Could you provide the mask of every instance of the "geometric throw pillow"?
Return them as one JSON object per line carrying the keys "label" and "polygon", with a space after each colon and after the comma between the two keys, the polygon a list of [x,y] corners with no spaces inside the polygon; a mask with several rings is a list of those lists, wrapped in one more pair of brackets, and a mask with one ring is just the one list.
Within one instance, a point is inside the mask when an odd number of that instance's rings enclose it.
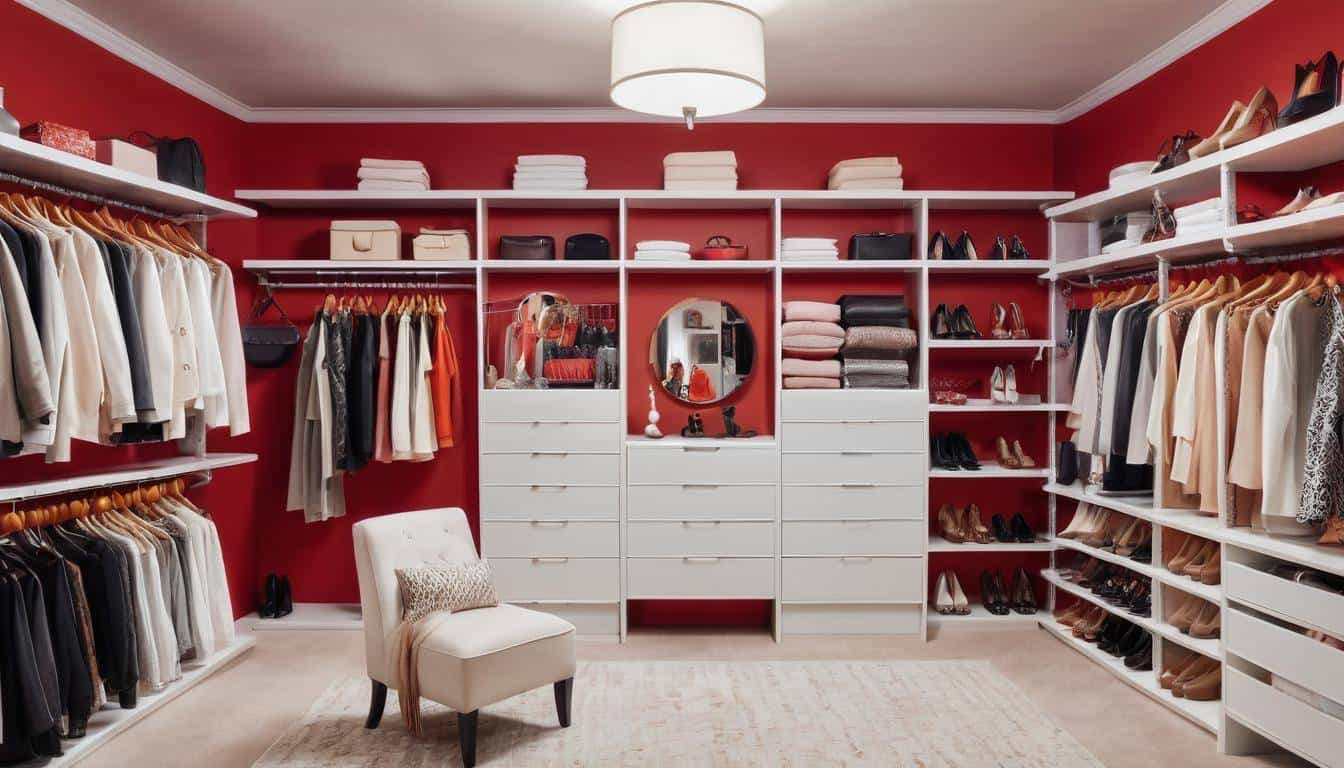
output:
{"label": "geometric throw pillow", "polygon": [[498,598],[491,581],[491,570],[488,560],[483,558],[475,562],[441,566],[425,566],[396,570],[403,607],[403,620],[413,623],[434,611],[445,610],[453,612],[498,605]]}

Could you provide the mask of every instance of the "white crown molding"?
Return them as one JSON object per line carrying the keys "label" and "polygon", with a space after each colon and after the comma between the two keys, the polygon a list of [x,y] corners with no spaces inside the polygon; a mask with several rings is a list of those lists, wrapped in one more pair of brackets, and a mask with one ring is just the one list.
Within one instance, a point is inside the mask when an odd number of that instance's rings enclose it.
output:
{"label": "white crown molding", "polygon": [[240,120],[247,120],[250,108],[246,105],[141,45],[94,16],[64,0],[16,0],[21,4],[183,91]]}
{"label": "white crown molding", "polygon": [[1186,30],[1130,66],[1056,111],[1054,122],[1061,124],[1074,120],[1145,80],[1269,4],[1273,0],[1228,0]]}
{"label": "white crown molding", "polygon": [[[240,120],[250,123],[653,123],[681,124],[681,120],[644,115],[613,107],[569,108],[255,108],[247,105],[167,60],[66,0],[16,0],[20,3],[166,82]],[[1229,0],[1146,57],[1059,109],[885,108],[762,108],[698,122],[711,123],[1024,124],[1061,124],[1073,120],[1137,84],[1269,4],[1273,0]]]}

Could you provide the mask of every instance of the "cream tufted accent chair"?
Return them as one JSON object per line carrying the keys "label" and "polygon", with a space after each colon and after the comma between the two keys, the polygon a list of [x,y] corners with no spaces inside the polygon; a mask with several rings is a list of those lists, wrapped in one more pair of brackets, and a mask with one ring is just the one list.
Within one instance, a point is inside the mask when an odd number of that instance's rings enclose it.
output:
{"label": "cream tufted accent chair", "polygon": [[[452,614],[425,641],[420,650],[418,674],[421,696],[447,706],[458,712],[459,739],[464,766],[474,766],[478,709],[547,684],[553,684],[560,726],[568,727],[575,669],[574,626],[558,617],[505,604],[496,607],[475,609]],[[388,684],[395,679],[388,667],[387,649],[393,644],[403,612],[395,569],[425,565],[474,561],[478,558],[465,514],[459,508],[440,508],[396,514],[364,520],[354,525],[353,534],[365,634],[367,670],[374,686],[366,728],[377,728],[384,710]]]}

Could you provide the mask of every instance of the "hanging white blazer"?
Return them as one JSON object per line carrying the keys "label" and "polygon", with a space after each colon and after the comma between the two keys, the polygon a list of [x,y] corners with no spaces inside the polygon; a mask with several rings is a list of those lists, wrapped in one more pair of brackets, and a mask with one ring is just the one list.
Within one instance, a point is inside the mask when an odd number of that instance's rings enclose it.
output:
{"label": "hanging white blazer", "polygon": [[1262,522],[1269,533],[1281,535],[1314,535],[1314,526],[1296,521],[1304,479],[1308,424],[1323,360],[1324,344],[1322,333],[1323,311],[1304,290],[1280,305],[1266,347],[1264,388],[1262,396],[1262,468],[1263,490]]}
{"label": "hanging white blazer", "polygon": [[1160,306],[1149,315],[1141,352],[1140,370],[1135,392],[1134,407],[1130,415],[1129,443],[1124,448],[1126,455],[1126,463],[1134,465],[1144,465],[1152,462],[1152,456],[1146,433],[1154,395],[1157,357],[1157,330],[1160,311]]}
{"label": "hanging white blazer", "polygon": [[172,354],[172,386],[171,417],[164,430],[165,439],[182,439],[186,432],[186,407],[200,396],[194,328],[182,257],[161,247],[154,254],[159,273],[165,317],[168,324]]}
{"label": "hanging white blazer", "polygon": [[[200,259],[189,259],[185,265],[188,287],[188,293],[196,341],[200,394],[196,405],[197,409],[206,412],[206,426],[219,426],[227,422],[227,402],[225,398],[223,367],[211,307],[208,269]],[[217,421],[222,414],[225,421]]]}
{"label": "hanging white blazer", "polygon": [[402,312],[398,317],[396,355],[394,366],[390,425],[393,460],[408,460],[414,457],[411,419],[413,391],[414,362],[418,351],[411,329],[410,313]]}
{"label": "hanging white blazer", "polygon": [[58,409],[57,442],[71,438],[92,442],[99,441],[99,416],[104,394],[103,367],[91,308],[85,290],[85,283],[77,254],[77,237],[71,229],[66,229],[66,237],[54,243],[54,252],[69,331],[69,343],[64,378],[69,380],[71,390],[67,401],[64,388],[66,383],[62,382],[62,401]]}
{"label": "hanging white blazer", "polygon": [[434,424],[434,416],[429,377],[432,367],[432,358],[429,341],[428,322],[427,318],[422,318],[417,332],[413,333],[416,352],[412,384],[412,410],[411,414],[412,444],[412,451],[415,461],[426,461],[432,459],[438,446]]}
{"label": "hanging white blazer", "polygon": [[1074,390],[1074,396],[1066,423],[1067,427],[1075,430],[1074,439],[1078,451],[1096,455],[1096,431],[1102,376],[1096,331],[1096,313],[1093,309],[1080,355],[1080,362]]}
{"label": "hanging white blazer", "polygon": [[152,506],[158,511],[163,512],[162,523],[184,539],[186,559],[183,565],[183,574],[186,580],[189,605],[187,617],[191,641],[198,661],[206,659],[213,653],[214,645],[213,631],[209,622],[211,609],[208,600],[204,575],[206,562],[197,548],[193,538],[191,526],[179,516],[177,508],[170,503],[170,499],[164,497]]}
{"label": "hanging white blazer", "polygon": [[100,441],[110,433],[112,425],[136,421],[136,416],[127,348],[108,275],[97,242],[81,229],[71,230],[87,301],[92,315],[103,379],[104,396],[100,412]]}
{"label": "hanging white blazer", "polygon": [[147,419],[148,423],[162,423],[171,420],[173,408],[173,378],[164,374],[172,369],[174,361],[172,339],[164,304],[158,265],[151,250],[138,244],[129,244],[133,258],[128,263],[133,295],[139,312],[142,338],[148,364],[152,372],[151,381],[154,409]]}
{"label": "hanging white blazer", "polygon": [[236,436],[250,432],[250,413],[247,396],[247,383],[245,363],[233,276],[230,267],[222,261],[215,260],[210,264],[212,313],[218,336],[227,403],[227,418],[231,436]]}
{"label": "hanging white blazer", "polygon": [[53,404],[56,409],[45,424],[30,426],[25,435],[25,453],[41,453],[55,441],[60,405],[60,385],[69,343],[69,329],[52,247],[51,237],[62,238],[65,234],[58,230],[53,233],[44,225],[30,229],[39,245],[38,267],[41,272],[41,291],[39,298],[42,316],[37,327]]}
{"label": "hanging white blazer", "polygon": [[0,290],[3,294],[8,323],[17,398],[22,412],[25,434],[41,426],[45,418],[54,424],[55,404],[38,333],[13,256],[4,244],[0,241]]}

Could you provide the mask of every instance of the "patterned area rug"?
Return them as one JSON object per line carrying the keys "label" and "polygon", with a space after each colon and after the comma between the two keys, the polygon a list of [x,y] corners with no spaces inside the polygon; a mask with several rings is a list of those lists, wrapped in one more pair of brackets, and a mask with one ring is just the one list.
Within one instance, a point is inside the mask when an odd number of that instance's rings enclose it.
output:
{"label": "patterned area rug", "polygon": [[[478,728],[478,764],[505,766],[704,766],[806,766],[853,765],[977,768],[1085,767],[1102,765],[1069,734],[1054,724],[1014,685],[985,661],[830,662],[639,662],[581,663],[575,680],[572,728],[559,729],[550,685],[481,710]],[[416,740],[403,728],[393,692],[380,728],[371,732],[363,728],[369,694],[368,679],[352,678],[332,684],[307,713],[255,763],[266,768],[370,768],[400,766],[423,768],[460,765],[455,714],[425,699],[422,704],[425,738]]]}

